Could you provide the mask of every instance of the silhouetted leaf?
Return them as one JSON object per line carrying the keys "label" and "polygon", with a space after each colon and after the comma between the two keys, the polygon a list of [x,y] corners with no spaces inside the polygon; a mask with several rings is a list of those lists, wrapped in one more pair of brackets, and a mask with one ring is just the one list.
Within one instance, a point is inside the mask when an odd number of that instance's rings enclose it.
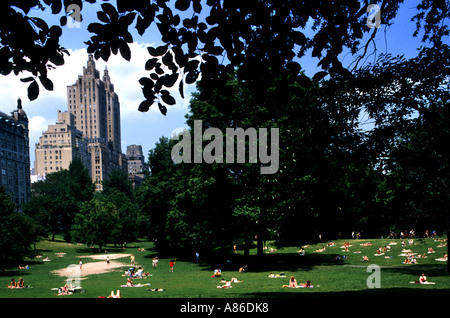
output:
{"label": "silhouetted leaf", "polygon": [[175,3],[175,8],[181,11],[185,11],[189,8],[190,4],[190,0],[177,0]]}
{"label": "silhouetted leaf", "polygon": [[161,90],[161,97],[164,102],[169,105],[175,105],[176,103],[175,99],[173,98],[167,90]]}
{"label": "silhouetted leaf", "polygon": [[169,74],[165,75],[162,79],[163,81],[163,85],[166,87],[172,87],[174,85],[178,78],[178,73],[172,73],[174,74]]}
{"label": "silhouetted leaf", "polygon": [[148,60],[147,61],[145,64],[145,70],[151,70],[156,66],[158,59],[159,58],[152,58]]}
{"label": "silhouetted leaf", "polygon": [[35,100],[39,95],[39,87],[37,82],[35,81],[33,81],[28,87],[27,94],[30,101]]}
{"label": "silhouetted leaf", "polygon": [[34,77],[30,76],[31,77],[21,78],[20,81],[23,82],[30,82],[34,80]]}
{"label": "silhouetted leaf", "polygon": [[161,113],[165,116],[166,116],[167,112],[167,108],[163,105],[160,103],[158,103],[158,106]]}
{"label": "silhouetted leaf", "polygon": [[179,85],[179,92],[182,98],[184,99],[184,81],[182,80],[180,80]]}
{"label": "silhouetted leaf", "polygon": [[316,73],[313,77],[313,81],[316,82],[320,81],[322,79],[327,75],[328,75],[328,73],[324,71],[320,71]]}
{"label": "silhouetted leaf", "polygon": [[208,54],[209,53],[213,55],[221,55],[223,53],[224,49],[222,47],[218,46],[214,46],[212,49],[208,50]]}
{"label": "silhouetted leaf", "polygon": [[153,101],[147,100],[145,100],[141,102],[138,108],[139,111],[143,112],[147,112],[152,104],[153,104]]}
{"label": "silhouetted leaf", "polygon": [[163,45],[156,48],[150,47],[147,48],[149,53],[153,56],[161,56],[167,52],[168,46],[169,45]]}
{"label": "silhouetted leaf", "polygon": [[103,22],[105,23],[109,23],[111,22],[106,13],[102,11],[98,11],[97,14],[98,19]]}
{"label": "silhouetted leaf", "polygon": [[188,72],[186,75],[186,83],[188,84],[192,84],[198,79],[199,73],[197,70],[195,70]]}
{"label": "silhouetted leaf", "polygon": [[115,22],[118,21],[119,15],[118,17],[118,13],[116,10],[114,6],[109,3],[103,3],[101,6],[103,10],[109,17],[111,22]]}
{"label": "silhouetted leaf", "polygon": [[153,83],[151,79],[147,77],[143,77],[139,79],[139,83],[143,86],[150,85],[154,84]]}
{"label": "silhouetted leaf", "polygon": [[296,75],[300,72],[301,68],[300,64],[296,62],[291,62],[287,64],[287,67],[291,74]]}
{"label": "silhouetted leaf", "polygon": [[193,2],[193,6],[194,12],[199,13],[201,13],[202,7],[200,0],[194,0]]}
{"label": "silhouetted leaf", "polygon": [[43,76],[39,76],[39,79],[42,84],[46,90],[52,91],[53,89],[53,82],[48,78]]}
{"label": "silhouetted leaf", "polygon": [[173,62],[173,54],[172,56],[171,52],[168,52],[163,56],[162,61],[170,70],[175,71],[177,70],[177,68],[175,64]]}
{"label": "silhouetted leaf", "polygon": [[130,61],[131,57],[131,53],[130,49],[128,45],[125,41],[120,41],[119,44],[119,49],[122,56],[122,57],[128,61]]}
{"label": "silhouetted leaf", "polygon": [[119,20],[119,24],[126,26],[130,25],[134,20],[136,15],[136,13],[134,12],[132,12],[120,17]]}

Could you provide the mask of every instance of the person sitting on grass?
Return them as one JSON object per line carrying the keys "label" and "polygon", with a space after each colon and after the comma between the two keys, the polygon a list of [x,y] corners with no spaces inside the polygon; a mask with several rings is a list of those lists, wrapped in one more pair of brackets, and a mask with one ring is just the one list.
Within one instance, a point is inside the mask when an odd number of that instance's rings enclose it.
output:
{"label": "person sitting on grass", "polygon": [[143,268],[141,267],[139,267],[137,272],[136,273],[136,277],[138,278],[142,278],[143,276]]}
{"label": "person sitting on grass", "polygon": [[220,269],[216,269],[215,268],[214,273],[211,277],[221,277],[221,271]]}
{"label": "person sitting on grass", "polygon": [[362,261],[369,261],[369,260],[368,256],[364,255],[362,258]]}
{"label": "person sitting on grass", "polygon": [[25,286],[25,285],[24,281],[22,277],[20,277],[18,282],[17,284],[17,288],[24,288]]}
{"label": "person sitting on grass", "polygon": [[291,276],[289,281],[289,285],[283,285],[282,288],[297,288],[299,287],[295,278],[293,277],[295,276]]}
{"label": "person sitting on grass", "polygon": [[243,266],[239,268],[239,272],[246,272],[247,270],[247,265],[243,265]]}
{"label": "person sitting on grass", "polygon": [[131,277],[130,276],[127,280],[126,286],[130,287],[133,286],[133,282]]}
{"label": "person sitting on grass", "polygon": [[17,287],[17,283],[13,277],[11,280],[11,283],[8,285],[6,286],[9,288],[15,288]]}
{"label": "person sitting on grass", "polygon": [[427,282],[427,278],[423,272],[422,274],[419,278],[419,283],[423,284]]}

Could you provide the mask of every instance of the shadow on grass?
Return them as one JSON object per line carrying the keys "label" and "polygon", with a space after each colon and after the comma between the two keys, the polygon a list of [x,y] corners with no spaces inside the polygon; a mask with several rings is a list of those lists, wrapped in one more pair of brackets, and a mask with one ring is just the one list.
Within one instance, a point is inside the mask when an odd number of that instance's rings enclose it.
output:
{"label": "shadow on grass", "polygon": [[316,299],[327,300],[327,304],[330,299],[334,302],[340,303],[345,300],[358,301],[369,301],[373,304],[373,300],[382,299],[386,300],[391,299],[395,299],[397,303],[403,299],[410,301],[417,298],[422,300],[430,298],[435,300],[440,299],[444,299],[450,297],[450,289],[432,289],[396,288],[376,288],[374,289],[369,289],[353,291],[329,292],[322,292],[318,291],[312,292],[300,290],[298,293],[287,293],[282,291],[278,292],[258,292],[246,294],[246,296],[254,298],[273,298],[280,299],[291,298]]}
{"label": "shadow on grass", "polygon": [[440,277],[440,276],[444,277],[446,276],[450,278],[450,273],[446,271],[446,265],[440,264],[432,265],[434,264],[420,265],[422,264],[417,264],[412,266],[390,267],[383,267],[381,271],[385,271],[393,273],[398,273],[415,276],[419,277],[423,273],[425,273],[427,277]]}
{"label": "shadow on grass", "polygon": [[199,265],[203,266],[206,271],[211,271],[217,268],[234,271],[245,265],[250,272],[281,271],[312,270],[315,266],[334,265],[344,265],[344,259],[336,259],[340,254],[309,254],[305,256],[300,256],[296,253],[280,253],[266,254],[262,256],[254,255],[244,256],[246,255],[229,253],[225,255],[213,254],[202,260]]}

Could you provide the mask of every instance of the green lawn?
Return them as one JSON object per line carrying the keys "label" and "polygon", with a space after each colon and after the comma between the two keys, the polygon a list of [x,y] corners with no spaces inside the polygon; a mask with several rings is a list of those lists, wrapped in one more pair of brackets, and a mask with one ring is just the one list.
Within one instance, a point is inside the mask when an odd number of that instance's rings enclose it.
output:
{"label": "green lawn", "polygon": [[[409,292],[416,293],[447,293],[450,289],[450,276],[445,270],[446,262],[435,261],[448,249],[437,245],[444,243],[430,239],[415,239],[415,244],[402,247],[399,240],[380,239],[350,240],[351,247],[347,253],[342,247],[344,240],[335,241],[335,246],[327,248],[326,243],[305,247],[306,254],[302,257],[297,254],[298,247],[279,248],[276,252],[266,254],[263,261],[258,261],[255,255],[257,250],[251,250],[250,259],[244,260],[243,250],[235,254],[231,251],[206,259],[202,254],[198,265],[193,258],[177,258],[173,273],[169,271],[169,257],[161,258],[157,269],[152,269],[152,258],[157,254],[151,242],[141,241],[129,243],[126,250],[107,246],[108,254],[122,253],[136,255],[136,264],[141,266],[153,276],[143,279],[135,280],[135,283],[148,283],[152,285],[139,288],[121,288],[127,278],[122,276],[126,267],[107,273],[91,275],[81,281],[81,285],[86,292],[64,296],[56,296],[53,288],[63,286],[67,278],[56,276],[53,271],[78,263],[80,256],[98,254],[85,246],[61,242],[42,241],[36,245],[43,258],[24,261],[23,265],[30,265],[29,269],[8,269],[0,274],[0,298],[95,298],[109,295],[111,291],[120,289],[123,298],[246,298],[291,297],[308,294],[315,295],[344,294],[348,293],[361,294]],[[418,264],[402,264],[405,257],[399,255],[404,248],[420,254],[426,253],[428,247],[432,247],[437,253],[428,255],[425,259],[418,258]],[[367,280],[371,272],[366,272],[369,264],[376,264],[380,266],[380,289],[368,289]],[[215,268],[222,269],[222,277],[228,279],[235,277],[244,283],[232,283],[231,289],[217,289],[220,279],[211,277]],[[314,288],[300,288],[296,289],[282,288],[292,274],[300,283],[310,280]],[[12,278],[23,277],[26,284],[34,288],[16,289],[5,288]],[[409,283],[416,280],[423,271],[435,285],[420,285]],[[386,254],[382,256],[374,256],[378,247],[387,245],[391,242],[396,242]],[[270,273],[283,273],[287,278],[267,278]],[[248,264],[248,271],[240,274],[237,269],[244,264]],[[114,260],[128,264],[131,258],[127,257]],[[166,290],[160,292],[146,291],[150,288],[161,288]],[[83,258],[83,263],[95,262],[95,259]],[[361,261],[362,255],[368,255],[369,261]],[[327,249],[322,252],[313,252],[323,246]],[[58,252],[67,253],[62,257],[56,257]],[[372,246],[360,246],[366,242],[371,242]],[[51,262],[41,261],[48,256]],[[346,255],[347,259],[337,258]],[[270,247],[276,247],[268,242]],[[361,254],[354,254],[359,250]]]}

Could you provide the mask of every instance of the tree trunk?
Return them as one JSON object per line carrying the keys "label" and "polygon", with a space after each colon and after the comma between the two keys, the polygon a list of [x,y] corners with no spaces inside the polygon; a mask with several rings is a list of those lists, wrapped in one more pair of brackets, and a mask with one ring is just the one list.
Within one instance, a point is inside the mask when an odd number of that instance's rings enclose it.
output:
{"label": "tree trunk", "polygon": [[264,255],[263,244],[263,241],[261,235],[257,235],[256,237],[257,241],[257,256],[260,260]]}
{"label": "tree trunk", "polygon": [[249,255],[250,246],[249,241],[248,239],[245,239],[244,246],[244,256],[247,258]]}

